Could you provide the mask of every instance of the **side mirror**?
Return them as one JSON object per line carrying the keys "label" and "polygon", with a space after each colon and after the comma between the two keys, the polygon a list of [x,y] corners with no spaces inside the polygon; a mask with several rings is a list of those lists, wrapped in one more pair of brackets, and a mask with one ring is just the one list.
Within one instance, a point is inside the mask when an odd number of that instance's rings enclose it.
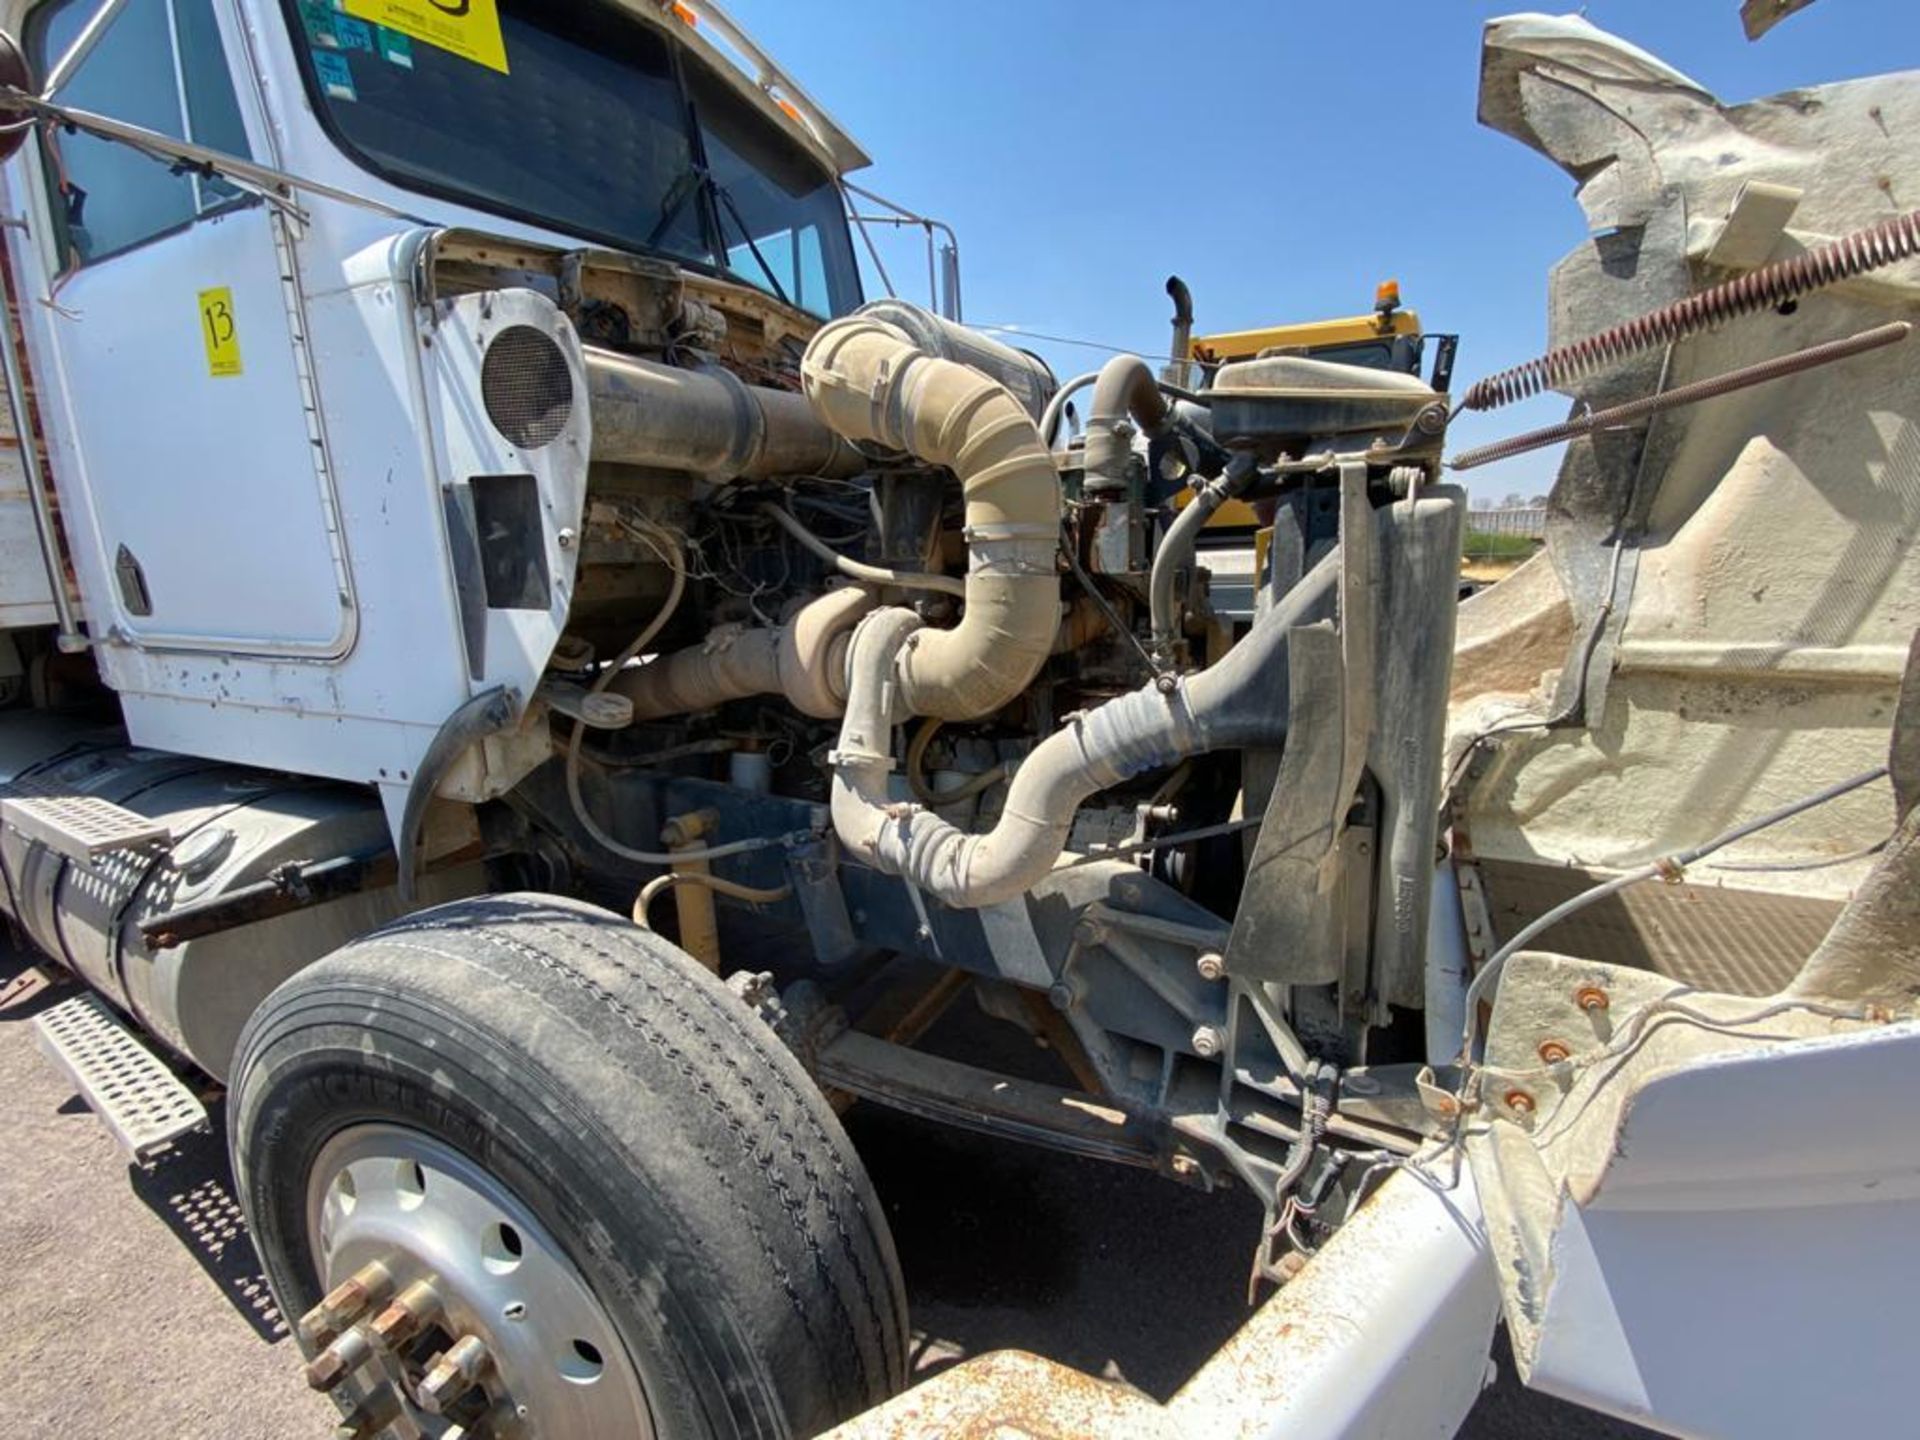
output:
{"label": "side mirror", "polygon": [[[0,85],[32,95],[39,92],[29,64],[17,41],[8,32],[0,31]],[[10,160],[25,144],[31,132],[33,120],[5,104],[4,99],[0,99],[0,164]]]}

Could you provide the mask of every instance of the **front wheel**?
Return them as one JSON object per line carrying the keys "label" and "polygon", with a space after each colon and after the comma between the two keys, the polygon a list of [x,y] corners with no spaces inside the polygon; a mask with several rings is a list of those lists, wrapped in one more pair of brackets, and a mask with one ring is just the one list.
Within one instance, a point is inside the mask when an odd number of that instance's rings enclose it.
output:
{"label": "front wheel", "polygon": [[236,1065],[229,1134],[243,1204],[281,1308],[301,1320],[310,1383],[336,1393],[362,1434],[407,1440],[455,1433],[535,1440],[808,1436],[883,1400],[904,1380],[905,1304],[892,1243],[866,1175],[837,1121],[801,1068],[710,974],[665,942],[595,908],[551,897],[512,896],[466,901],[422,913],[333,954],[276,990],[249,1024]]}

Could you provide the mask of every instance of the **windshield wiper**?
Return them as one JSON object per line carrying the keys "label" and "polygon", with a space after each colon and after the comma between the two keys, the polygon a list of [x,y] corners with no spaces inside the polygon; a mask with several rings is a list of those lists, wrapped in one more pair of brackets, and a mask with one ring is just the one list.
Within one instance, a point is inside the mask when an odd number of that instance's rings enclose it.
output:
{"label": "windshield wiper", "polygon": [[792,305],[792,301],[766,260],[728,191],[715,180],[709,170],[692,162],[674,182],[663,199],[663,213],[646,241],[646,249],[661,249],[661,242],[691,200],[703,192],[714,202],[716,218],[721,220],[720,249],[713,257],[718,268],[752,284],[759,283],[728,260],[725,245],[724,217],[730,216],[769,285],[782,303]]}
{"label": "windshield wiper", "polygon": [[[793,303],[761,252],[730,194],[708,175],[707,182],[710,193],[719,206],[723,206],[727,214],[731,215],[751,253],[780,301],[791,307]],[[723,258],[721,263],[733,273],[748,278]],[[724,246],[724,228],[720,237]]]}
{"label": "windshield wiper", "polygon": [[661,218],[647,238],[646,249],[659,249],[662,241],[689,201],[711,183],[708,173],[698,164],[690,163],[670,187],[662,202],[663,209]]}

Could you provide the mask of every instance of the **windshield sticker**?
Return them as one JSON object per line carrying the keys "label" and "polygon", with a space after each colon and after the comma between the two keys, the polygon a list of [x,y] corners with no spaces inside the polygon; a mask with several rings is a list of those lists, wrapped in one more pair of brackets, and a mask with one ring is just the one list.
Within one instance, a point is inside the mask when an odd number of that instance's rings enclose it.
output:
{"label": "windshield sticker", "polygon": [[371,55],[375,50],[373,28],[367,22],[340,15],[336,20],[335,28],[342,51],[363,51]]}
{"label": "windshield sticker", "polygon": [[312,56],[316,74],[325,93],[331,98],[346,101],[357,101],[357,91],[351,69],[345,56],[337,52],[316,50]]}
{"label": "windshield sticker", "polygon": [[336,26],[337,16],[328,0],[301,0],[300,11],[304,26],[311,42],[316,48],[337,49],[340,43]]}
{"label": "windshield sticker", "polygon": [[510,73],[496,0],[342,0],[341,8],[349,14],[377,24],[499,72]]}
{"label": "windshield sticker", "polygon": [[379,46],[382,57],[391,63],[409,69],[413,68],[413,57],[410,37],[404,33],[381,26],[379,30]]}

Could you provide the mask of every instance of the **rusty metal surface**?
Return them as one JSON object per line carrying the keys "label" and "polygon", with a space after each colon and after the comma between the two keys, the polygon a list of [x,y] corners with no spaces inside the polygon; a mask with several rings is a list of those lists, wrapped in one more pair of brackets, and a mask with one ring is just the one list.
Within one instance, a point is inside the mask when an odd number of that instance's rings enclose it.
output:
{"label": "rusty metal surface", "polygon": [[1164,1407],[1137,1392],[1029,1354],[1003,1352],[968,1361],[831,1433],[834,1440],[898,1440],[937,1435],[962,1440],[1082,1440],[1082,1436],[1134,1440],[1223,1440],[1283,1435],[1298,1440],[1354,1434],[1452,1434],[1472,1408],[1482,1384],[1498,1313],[1498,1289],[1479,1234],[1479,1212],[1470,1176],[1446,1193],[1404,1176],[1393,1178],[1294,1281],[1255,1312]]}
{"label": "rusty metal surface", "polygon": [[[1570,917],[1541,938],[1540,948],[1633,968],[1652,970],[1702,989],[1755,996],[1772,994],[1785,987],[1829,932],[1842,907],[1833,901],[1778,893],[1738,890],[1689,881],[1677,885],[1649,884],[1635,886]],[[1529,920],[1609,877],[1585,869],[1482,859],[1479,866],[1495,934],[1511,935]]]}
{"label": "rusty metal surface", "polygon": [[1126,1437],[1130,1440],[1174,1440],[1181,1433],[1152,1400],[1118,1383],[1099,1380],[1031,1353],[1006,1351],[981,1356],[946,1371],[886,1405],[831,1432],[832,1440],[917,1440],[937,1436],[944,1440],[1085,1440],[1089,1437]]}

